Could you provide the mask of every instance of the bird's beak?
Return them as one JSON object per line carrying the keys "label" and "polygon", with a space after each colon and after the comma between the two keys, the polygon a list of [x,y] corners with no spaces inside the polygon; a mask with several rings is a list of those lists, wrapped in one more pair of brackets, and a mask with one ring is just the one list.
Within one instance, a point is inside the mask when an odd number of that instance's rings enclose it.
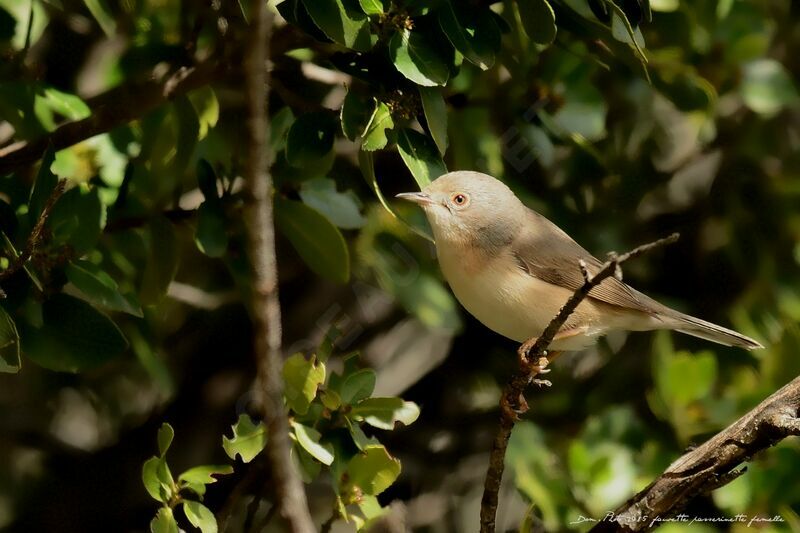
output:
{"label": "bird's beak", "polygon": [[434,203],[430,196],[428,194],[421,192],[409,192],[405,193],[401,193],[396,195],[396,197],[405,200],[413,202],[420,205],[428,205]]}

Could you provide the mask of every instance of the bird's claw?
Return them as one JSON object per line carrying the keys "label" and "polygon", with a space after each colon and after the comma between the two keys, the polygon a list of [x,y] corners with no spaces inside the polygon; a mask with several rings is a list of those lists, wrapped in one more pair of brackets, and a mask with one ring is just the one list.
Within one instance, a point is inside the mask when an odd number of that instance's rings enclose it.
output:
{"label": "bird's claw", "polygon": [[550,387],[552,386],[552,382],[548,380],[544,379],[538,379],[534,378],[531,383],[541,387]]}

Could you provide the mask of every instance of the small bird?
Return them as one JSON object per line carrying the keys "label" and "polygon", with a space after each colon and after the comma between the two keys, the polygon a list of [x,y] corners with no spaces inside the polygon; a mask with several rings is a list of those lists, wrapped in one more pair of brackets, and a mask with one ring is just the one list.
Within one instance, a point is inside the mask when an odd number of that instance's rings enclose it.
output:
{"label": "small bird", "polygon": [[[603,264],[549,220],[525,206],[504,183],[486,174],[470,171],[457,171],[443,175],[419,192],[401,193],[397,197],[420,204],[432,228],[438,257],[444,276],[458,300],[473,316],[495,332],[519,342],[524,342],[540,335],[572,293],[585,282],[579,262],[584,262],[590,275],[599,271]],[[595,343],[599,337],[616,330],[639,331],[664,329],[677,331],[728,346],[735,346],[749,350],[763,347],[760,343],[737,332],[679,312],[663,305],[611,276],[601,282],[576,309],[549,346],[554,351],[581,350]]]}

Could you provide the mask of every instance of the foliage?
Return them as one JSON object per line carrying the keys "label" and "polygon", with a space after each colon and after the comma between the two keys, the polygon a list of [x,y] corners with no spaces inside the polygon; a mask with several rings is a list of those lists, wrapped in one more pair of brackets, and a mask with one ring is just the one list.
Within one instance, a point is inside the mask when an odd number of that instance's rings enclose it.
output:
{"label": "foliage", "polygon": [[[499,388],[514,366],[513,347],[463,314],[439,275],[422,213],[392,200],[392,194],[423,187],[448,169],[472,169],[494,174],[593,252],[618,251],[679,229],[681,243],[626,267],[626,280],[681,310],[732,326],[765,342],[767,350],[747,355],[679,336],[613,336],[592,351],[555,363],[553,389],[531,393],[531,420],[516,428],[509,451],[509,471],[524,503],[510,506],[505,527],[542,523],[548,529],[586,529],[577,517],[602,514],[650,481],[688,445],[723,427],[800,371],[795,355],[800,342],[798,159],[798,6],[788,1],[454,0],[285,0],[271,4],[276,19],[271,40],[269,121],[284,337],[290,356],[284,369],[294,461],[309,484],[312,506],[363,527],[380,520],[394,499],[416,510],[434,500],[438,513],[407,513],[408,528],[473,530],[475,499],[486,464],[474,459],[488,450]],[[105,124],[83,139],[43,151],[36,163],[0,167],[0,369],[5,375],[4,460],[0,476],[0,525],[25,530],[145,529],[152,513],[147,494],[161,503],[151,528],[171,532],[184,520],[206,532],[234,483],[204,465],[173,477],[165,459],[172,430],[159,431],[159,451],[141,471],[147,492],[117,482],[134,478],[154,429],[167,415],[186,440],[169,452],[173,465],[234,460],[238,476],[266,446],[266,427],[243,413],[254,376],[246,305],[251,287],[242,224],[245,114],[240,73],[250,2],[0,1],[0,155],[47,138],[65,124]],[[699,515],[774,515],[798,524],[797,443],[787,442],[753,464],[746,475],[695,504]],[[193,88],[152,106],[148,86],[197,65],[216,67]],[[60,178],[69,180],[24,262],[31,235]],[[333,323],[340,331],[315,348]],[[248,512],[244,503],[234,513],[243,525]],[[362,359],[329,354],[358,351]]]}

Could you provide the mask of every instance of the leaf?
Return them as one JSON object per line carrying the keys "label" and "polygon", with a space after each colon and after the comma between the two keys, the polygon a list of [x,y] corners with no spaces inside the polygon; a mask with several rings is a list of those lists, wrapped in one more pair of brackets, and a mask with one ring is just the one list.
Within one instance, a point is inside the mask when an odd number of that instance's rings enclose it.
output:
{"label": "leaf", "polygon": [[161,427],[159,428],[157,438],[160,457],[164,457],[170,446],[174,437],[174,430],[171,425],[167,423],[163,423]]}
{"label": "leaf", "polygon": [[202,465],[193,467],[180,474],[178,479],[187,483],[195,483],[210,484],[215,482],[218,480],[213,475],[225,475],[233,473],[233,467],[230,465]]}
{"label": "leaf", "polygon": [[18,332],[15,323],[10,315],[0,306],[0,372],[5,373],[17,373],[21,369],[20,346],[20,341]]}
{"label": "leaf", "polygon": [[363,369],[345,377],[339,390],[341,401],[346,404],[352,404],[368,398],[374,390],[376,382],[376,373],[370,369]]}
{"label": "leaf", "polygon": [[217,533],[218,529],[218,525],[214,514],[205,506],[201,503],[189,500],[183,500],[183,509],[187,519],[194,526],[200,529],[202,533]]}
{"label": "leaf", "polygon": [[340,113],[340,119],[343,133],[349,140],[354,141],[364,134],[367,126],[374,114],[376,106],[375,104],[376,100],[364,98],[350,90],[348,90],[342,105]]}
{"label": "leaf", "polygon": [[296,436],[298,444],[312,456],[323,464],[328,465],[332,463],[334,458],[333,451],[333,446],[329,444],[324,445],[320,444],[321,434],[313,428],[292,421],[291,424]]}
{"label": "leaf", "polygon": [[179,533],[178,526],[172,511],[169,507],[161,507],[155,517],[150,524],[150,529],[151,533]]}
{"label": "leaf", "polygon": [[64,294],[56,294],[42,304],[42,316],[43,324],[40,329],[32,331],[27,330],[23,336],[22,348],[26,355],[39,365],[52,370],[74,372],[96,367],[121,354],[129,345],[119,329],[107,316],[80,299]]}
{"label": "leaf", "polygon": [[387,398],[368,398],[353,406],[351,413],[357,419],[362,420],[368,424],[379,429],[393,430],[398,422],[406,426],[412,424],[418,417],[420,413],[419,407],[413,402],[405,401],[400,398],[389,397]]}
{"label": "leaf", "polygon": [[384,13],[385,9],[382,0],[358,0],[361,7],[364,12],[368,15],[379,15]]}
{"label": "leaf", "polygon": [[759,59],[743,66],[743,77],[740,88],[741,96],[748,108],[761,115],[770,116],[777,113],[787,106],[798,103],[798,92],[789,73],[781,63],[771,59]]}
{"label": "leaf", "polygon": [[370,118],[365,130],[361,148],[366,151],[374,151],[384,148],[388,143],[387,130],[392,130],[394,127],[394,122],[389,107],[384,103],[376,100],[376,105],[373,113]]}
{"label": "leaf", "polygon": [[363,226],[366,221],[360,212],[358,197],[351,190],[343,193],[337,191],[335,181],[328,178],[313,178],[302,182],[299,194],[303,202],[324,215],[337,226],[344,229],[357,229]]}
{"label": "leaf", "polygon": [[449,71],[448,64],[441,52],[426,36],[418,31],[404,30],[395,34],[389,41],[389,50],[391,59],[397,70],[411,81],[423,86],[445,85],[449,77]]}
{"label": "leaf", "polygon": [[195,233],[195,243],[200,251],[206,255],[213,258],[222,257],[227,250],[229,241],[227,231],[225,217],[220,203],[207,200],[199,206],[197,213],[197,227]]}
{"label": "leaf", "polygon": [[164,459],[162,458],[153,456],[144,462],[142,469],[142,481],[145,488],[152,498],[158,501],[166,502],[168,499],[163,497],[161,489],[161,483],[158,472],[160,468],[163,468]]}
{"label": "leaf", "polygon": [[353,421],[348,417],[346,417],[346,422],[351,436],[355,445],[362,451],[371,446],[380,445],[380,443],[375,437],[367,437],[366,435],[359,425],[359,424]]}
{"label": "leaf", "polygon": [[286,146],[286,161],[294,167],[324,173],[329,169],[332,162],[332,152],[336,126],[335,120],[329,112],[313,112],[302,115],[293,123],[288,132]]}
{"label": "leaf", "polygon": [[334,41],[351,49],[362,52],[370,51],[374,43],[373,37],[370,33],[369,19],[359,8],[350,6],[355,2],[351,0],[304,0],[303,4],[316,25],[321,29],[324,34]]}
{"label": "leaf", "polygon": [[444,2],[438,11],[438,21],[443,31],[455,49],[459,51],[468,60],[485,71],[495,64],[495,55],[500,51],[501,34],[489,9],[479,9],[465,4],[460,0],[448,1]]}
{"label": "leaf", "polygon": [[157,304],[165,294],[177,271],[179,258],[179,252],[178,245],[174,230],[170,221],[162,216],[155,218],[148,224],[147,233],[149,237],[148,256],[144,269],[142,284],[139,293],[141,302],[146,305]]}
{"label": "leaf", "polygon": [[116,36],[116,24],[114,18],[109,12],[107,7],[102,0],[84,0],[85,5],[96,21],[105,35],[110,38]]}
{"label": "leaf", "polygon": [[404,128],[398,131],[397,144],[400,155],[407,167],[411,172],[421,189],[430,184],[433,180],[446,173],[447,169],[434,142],[427,136],[409,128]]}
{"label": "leaf", "polygon": [[317,362],[316,357],[312,355],[308,361],[301,352],[288,357],[284,364],[282,373],[285,383],[284,393],[287,403],[292,410],[301,415],[306,414],[311,403],[316,396],[318,387],[325,381],[326,371],[325,366],[322,362]]}
{"label": "leaf", "polygon": [[236,424],[232,426],[233,434],[232,438],[223,437],[223,447],[226,453],[231,459],[235,459],[237,454],[240,456],[243,462],[248,463],[262,451],[266,445],[267,439],[267,433],[266,426],[261,422],[255,424],[249,416],[245,414],[241,414]]}
{"label": "leaf", "polygon": [[273,154],[285,149],[288,132],[295,120],[294,115],[290,107],[284,107],[273,116],[271,118],[269,126],[270,131],[269,136],[269,140]]}
{"label": "leaf", "polygon": [[90,116],[91,111],[87,104],[78,96],[60,91],[52,87],[47,87],[42,90],[42,99],[46,102],[49,109],[71,120],[80,120]]}
{"label": "leaf", "polygon": [[346,283],[350,276],[350,261],[348,249],[343,237],[337,228],[322,214],[300,202],[285,200],[276,196],[275,201],[275,219],[277,227],[290,241],[301,257],[312,270],[321,276],[338,283]]}
{"label": "leaf", "polygon": [[49,145],[42,158],[38,172],[31,193],[29,200],[29,213],[32,227],[41,214],[43,208],[53,191],[58,181],[57,177],[53,173],[50,168],[55,159],[55,152],[51,144]]}
{"label": "leaf", "polygon": [[219,202],[218,181],[216,173],[210,163],[204,159],[198,160],[196,170],[198,186],[202,193],[206,201],[215,202]]}
{"label": "leaf", "polygon": [[448,144],[447,129],[448,125],[446,105],[441,90],[435,88],[423,87],[419,87],[420,96],[427,125],[432,137],[442,156],[445,154]]}
{"label": "leaf", "polygon": [[295,467],[300,474],[303,482],[309,484],[313,482],[319,475],[322,468],[322,464],[301,447],[296,441],[291,448],[291,456],[294,463]]}
{"label": "leaf", "polygon": [[207,85],[188,94],[188,98],[197,116],[199,126],[198,135],[198,140],[202,140],[207,136],[209,129],[214,128],[219,120],[220,107],[216,95],[211,87]]}
{"label": "leaf", "polygon": [[371,446],[355,456],[349,462],[347,468],[348,479],[345,486],[360,488],[363,493],[375,496],[381,493],[394,483],[401,471],[400,461],[392,457],[384,446]]}
{"label": "leaf", "polygon": [[65,192],[55,205],[48,220],[48,224],[52,233],[52,243],[56,245],[69,245],[78,257],[94,249],[99,239],[106,220],[106,210],[99,197],[99,191],[97,187],[90,187],[84,183]]}
{"label": "leaf", "polygon": [[655,359],[655,383],[661,397],[671,406],[685,406],[694,401],[703,399],[709,394],[717,378],[717,361],[712,351],[705,351],[697,354],[692,354],[688,352],[678,352],[671,355],[661,354]]}
{"label": "leaf", "polygon": [[533,42],[543,45],[550,45],[555,39],[557,31],[555,13],[547,0],[518,0],[519,12],[524,31]]}
{"label": "leaf", "polygon": [[134,304],[129,299],[122,295],[116,282],[104,271],[94,264],[84,260],[78,260],[68,264],[65,270],[67,278],[88,302],[101,306],[113,311],[121,311],[141,318],[143,314],[140,306]]}

